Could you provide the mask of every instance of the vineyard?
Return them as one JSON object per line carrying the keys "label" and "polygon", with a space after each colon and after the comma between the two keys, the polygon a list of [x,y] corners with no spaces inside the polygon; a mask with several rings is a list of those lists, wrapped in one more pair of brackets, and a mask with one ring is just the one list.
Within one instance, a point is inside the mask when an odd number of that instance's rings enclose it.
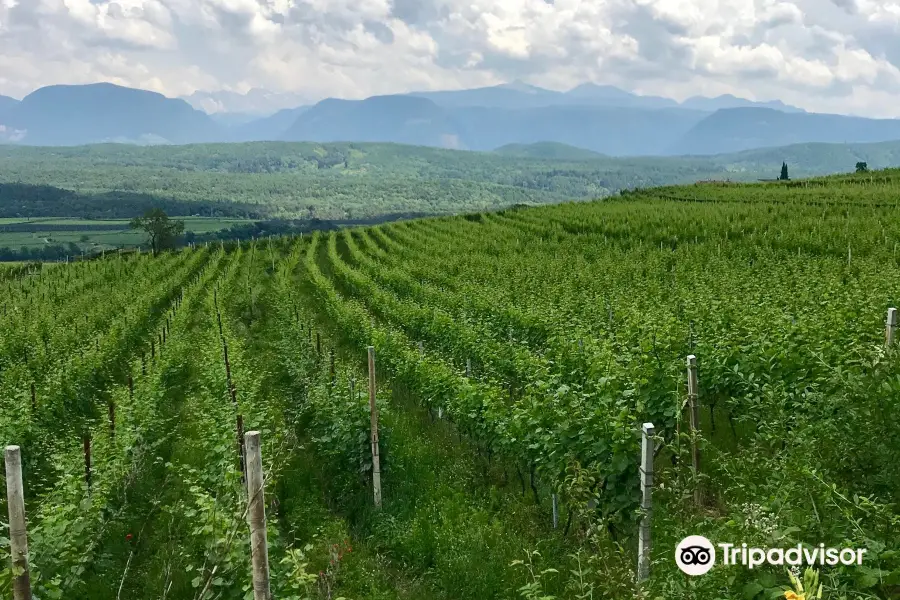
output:
{"label": "vineyard", "polygon": [[[826,599],[900,598],[900,358],[892,343],[900,297],[900,173],[888,172],[765,185],[709,184],[633,191],[604,201],[410,221],[303,236],[199,246],[161,255],[108,253],[103,259],[62,265],[5,266],[0,272],[3,333],[0,349],[0,426],[4,444],[20,447],[27,528],[27,563],[14,550],[24,532],[4,519],[16,508],[3,501],[0,594],[9,598],[27,582],[35,599],[262,599],[259,539],[268,550],[266,585],[276,599],[762,599],[783,597],[790,580],[785,567],[716,567],[703,577],[685,577],[673,561],[675,546],[688,535],[770,549],[804,545],[867,549],[863,565],[823,566],[819,574]],[[259,432],[265,493],[254,505],[254,472],[250,431]],[[263,526],[252,507],[266,510]]]}

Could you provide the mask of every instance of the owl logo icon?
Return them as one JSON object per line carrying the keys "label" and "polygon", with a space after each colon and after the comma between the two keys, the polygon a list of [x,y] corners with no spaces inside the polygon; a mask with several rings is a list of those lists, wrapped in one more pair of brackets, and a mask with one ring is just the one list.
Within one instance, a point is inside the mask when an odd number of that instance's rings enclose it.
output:
{"label": "owl logo icon", "polygon": [[675,557],[676,563],[681,570],[687,574],[694,576],[702,575],[708,572],[712,568],[715,563],[715,548],[710,540],[702,536],[693,535],[685,538],[676,546]]}

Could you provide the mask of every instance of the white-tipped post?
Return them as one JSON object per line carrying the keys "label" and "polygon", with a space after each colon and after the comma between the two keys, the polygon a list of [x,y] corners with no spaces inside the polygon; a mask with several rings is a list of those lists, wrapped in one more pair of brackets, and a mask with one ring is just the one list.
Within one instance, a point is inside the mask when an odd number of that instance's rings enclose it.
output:
{"label": "white-tipped post", "polygon": [[20,446],[7,446],[5,450],[5,460],[10,536],[10,552],[13,575],[13,600],[31,600],[31,594],[26,523]]}
{"label": "white-tipped post", "polygon": [[642,427],[642,444],[640,474],[642,520],[640,524],[638,544],[638,582],[643,583],[649,578],[650,570],[651,535],[653,474],[654,442],[655,429],[653,423],[644,423]]}
{"label": "white-tipped post", "polygon": [[248,520],[251,532],[251,553],[254,600],[271,600],[267,543],[267,537],[265,507],[265,495],[259,431],[250,431],[245,434],[245,445],[247,456],[247,482],[249,503],[248,514]]}
{"label": "white-tipped post", "polygon": [[896,308],[889,308],[887,312],[885,347],[889,348],[894,344],[898,317]]}
{"label": "white-tipped post", "polygon": [[371,430],[370,438],[371,444],[373,488],[375,507],[381,507],[382,503],[380,460],[378,429],[378,415],[376,401],[375,353],[374,346],[368,346],[368,353],[369,385],[369,395]]}
{"label": "white-tipped post", "polygon": [[558,526],[558,498],[555,492],[552,496],[552,519],[553,527],[555,530]]}

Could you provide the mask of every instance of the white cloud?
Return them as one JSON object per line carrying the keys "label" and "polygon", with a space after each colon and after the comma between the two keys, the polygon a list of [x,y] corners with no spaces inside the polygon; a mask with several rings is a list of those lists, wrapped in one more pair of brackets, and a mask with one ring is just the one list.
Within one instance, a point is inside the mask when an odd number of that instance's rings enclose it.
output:
{"label": "white cloud", "polygon": [[0,93],[20,97],[45,84],[105,81],[152,89],[172,96],[217,89],[244,91],[255,87],[319,98],[332,95],[352,98],[417,89],[461,88],[520,79],[561,89],[588,80],[679,98],[700,94],[730,93],[756,99],[779,99],[813,110],[859,112],[900,117],[900,107],[893,96],[900,88],[900,2],[891,0],[106,0],[0,0]]}

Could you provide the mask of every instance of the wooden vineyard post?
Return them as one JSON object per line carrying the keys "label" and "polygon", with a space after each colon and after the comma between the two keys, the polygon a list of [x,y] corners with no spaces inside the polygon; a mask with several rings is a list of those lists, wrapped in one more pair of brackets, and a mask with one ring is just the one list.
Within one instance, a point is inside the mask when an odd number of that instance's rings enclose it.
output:
{"label": "wooden vineyard post", "polygon": [[116,420],[115,411],[115,402],[111,399],[108,403],[108,415],[110,427],[110,438],[113,439],[115,438],[115,418]]}
{"label": "wooden vineyard post", "polygon": [[692,469],[695,479],[694,501],[697,506],[701,505],[702,501],[702,491],[697,479],[700,473],[700,457],[698,445],[699,425],[699,412],[698,389],[696,356],[692,354],[687,357],[688,406],[689,410],[691,437]]}
{"label": "wooden vineyard post", "polygon": [[241,479],[242,483],[247,481],[246,451],[243,421],[243,415],[238,413],[236,420],[236,425],[238,442],[239,460],[239,466],[241,473]]}
{"label": "wooden vineyard post", "polygon": [[886,327],[885,347],[890,348],[894,343],[897,324],[897,308],[889,308],[887,312]]}
{"label": "wooden vineyard post", "polygon": [[653,474],[654,442],[653,438],[655,431],[653,423],[643,423],[642,430],[641,463],[640,469],[641,507],[643,514],[640,525],[638,543],[638,584],[644,583],[649,577],[650,569],[651,535]]}
{"label": "wooden vineyard post", "polygon": [[424,347],[424,343],[423,341],[419,341],[417,345],[420,358],[424,358],[424,354],[425,352]]}
{"label": "wooden vineyard post", "polygon": [[471,376],[472,369],[471,368],[471,359],[467,357],[466,362],[466,368],[465,375],[466,373],[466,378],[470,378]]}
{"label": "wooden vineyard post", "polygon": [[31,593],[25,509],[20,446],[7,446],[5,450],[5,462],[9,520],[10,553],[13,572],[13,578],[12,583],[14,600],[31,600]]}
{"label": "wooden vineyard post", "polygon": [[37,409],[36,400],[36,394],[35,385],[32,381],[30,385],[31,398],[32,414],[36,413]]}
{"label": "wooden vineyard post", "polygon": [[268,557],[265,506],[265,496],[259,431],[250,431],[245,434],[245,446],[247,450],[248,521],[251,532],[251,553],[254,600],[271,600]]}
{"label": "wooden vineyard post", "polygon": [[372,460],[373,489],[375,506],[380,508],[382,504],[379,442],[378,433],[378,416],[376,402],[375,352],[374,346],[368,346],[369,397],[371,430],[370,436]]}

